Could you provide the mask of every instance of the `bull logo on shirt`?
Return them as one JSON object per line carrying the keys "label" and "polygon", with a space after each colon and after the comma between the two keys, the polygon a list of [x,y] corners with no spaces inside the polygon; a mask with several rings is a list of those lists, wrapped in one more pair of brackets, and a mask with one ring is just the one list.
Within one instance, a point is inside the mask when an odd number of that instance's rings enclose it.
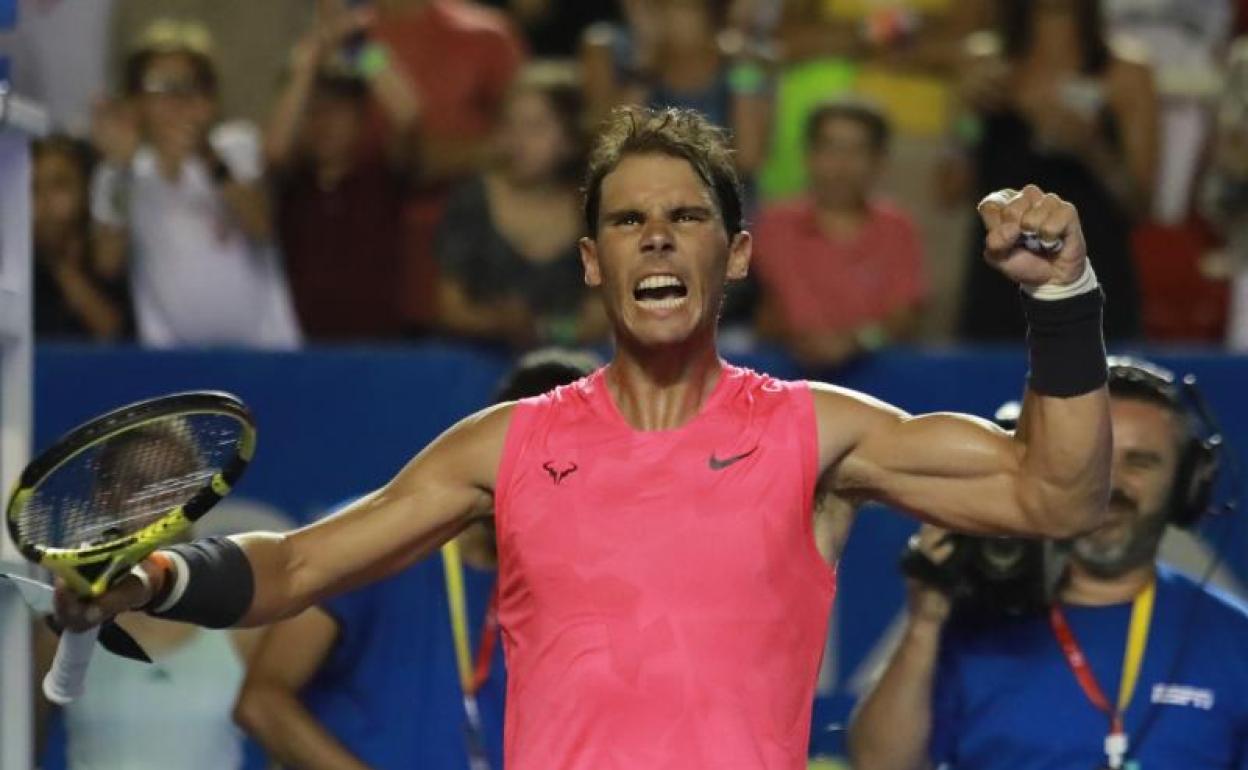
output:
{"label": "bull logo on shirt", "polygon": [[575,463],[569,462],[566,467],[562,468],[557,467],[553,461],[546,461],[542,466],[550,476],[553,483],[557,486],[568,476],[576,471],[578,467]]}

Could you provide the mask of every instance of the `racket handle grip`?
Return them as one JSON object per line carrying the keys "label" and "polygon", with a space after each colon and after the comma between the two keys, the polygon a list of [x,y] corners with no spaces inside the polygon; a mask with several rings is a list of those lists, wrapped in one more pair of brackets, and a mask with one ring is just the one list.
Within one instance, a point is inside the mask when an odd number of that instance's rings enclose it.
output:
{"label": "racket handle grip", "polygon": [[59,705],[65,705],[74,701],[82,695],[87,671],[99,631],[99,626],[80,632],[65,631],[61,636],[52,665],[42,684],[44,694],[50,701]]}

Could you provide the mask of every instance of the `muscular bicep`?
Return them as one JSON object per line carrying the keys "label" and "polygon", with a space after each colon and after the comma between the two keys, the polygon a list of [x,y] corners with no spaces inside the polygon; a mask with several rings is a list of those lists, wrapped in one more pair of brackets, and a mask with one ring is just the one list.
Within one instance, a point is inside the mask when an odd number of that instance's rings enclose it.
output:
{"label": "muscular bicep", "polygon": [[[510,418],[511,404],[482,411],[458,423],[421,451],[386,485],[323,520],[284,536],[277,544],[243,542],[257,574],[257,595],[247,621],[265,622],[284,617],[322,599],[395,573],[438,548],[488,508]],[[266,553],[280,549],[280,557]]]}
{"label": "muscular bicep", "polygon": [[953,529],[997,533],[1029,532],[1035,529],[1019,496],[1022,447],[1012,436],[989,422],[969,415],[938,413],[914,416],[872,399],[835,388],[817,387],[815,392],[823,466],[829,469],[831,487],[838,495],[855,500],[874,499]]}

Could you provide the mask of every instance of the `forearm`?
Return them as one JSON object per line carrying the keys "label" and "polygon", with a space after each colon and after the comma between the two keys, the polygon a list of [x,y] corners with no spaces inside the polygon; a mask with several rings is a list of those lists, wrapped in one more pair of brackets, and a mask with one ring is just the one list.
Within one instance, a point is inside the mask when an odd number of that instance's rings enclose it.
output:
{"label": "forearm", "polygon": [[401,70],[386,65],[381,67],[369,80],[369,90],[385,114],[395,134],[406,135],[418,121],[421,111],[421,101],[414,85]]}
{"label": "forearm", "polygon": [[266,162],[270,167],[279,168],[288,164],[292,158],[297,137],[315,80],[315,69],[309,66],[293,68],[290,81],[279,97],[271,114],[264,139],[264,147]]}
{"label": "forearm", "polygon": [[471,299],[460,283],[451,278],[441,280],[438,294],[439,322],[445,329],[456,334],[471,337],[512,337],[532,323],[529,319],[524,318],[512,298],[490,302],[476,302]]}
{"label": "forearm", "polygon": [[62,269],[57,272],[56,279],[68,304],[90,332],[91,338],[99,340],[115,339],[121,335],[125,321],[123,312],[112,299],[81,270],[73,269]]}
{"label": "forearm", "polygon": [[1098,136],[1082,148],[1082,155],[1097,176],[1125,210],[1133,215],[1144,216],[1148,214],[1152,196],[1153,178],[1151,164],[1130,163],[1130,159],[1110,146]]}
{"label": "forearm", "polygon": [[1014,439],[1023,446],[1016,492],[1021,509],[1027,513],[1042,535],[1069,537],[1095,527],[1102,517],[1108,497],[1112,445],[1104,347],[1101,338],[1101,302],[1098,288],[1077,296],[1060,300],[1023,299],[1029,325],[1028,341],[1030,362],[1029,383]]}
{"label": "forearm", "polygon": [[928,750],[932,721],[932,696],[942,627],[938,623],[910,618],[900,644],[875,687],[860,703],[851,721],[847,739],[851,764],[857,770],[917,770],[928,765]]}
{"label": "forearm", "polygon": [[[737,167],[748,175],[757,171],[765,163],[770,137],[770,129],[772,118],[772,102],[764,82],[747,91],[741,91],[735,94],[732,103],[732,118]],[[757,68],[745,71],[764,79],[769,78],[760,64],[735,65]]]}
{"label": "forearm", "polygon": [[271,208],[266,193],[256,184],[246,184],[228,180],[222,183],[219,188],[228,207],[237,219],[244,232],[253,240],[262,241],[268,240],[272,235]]}
{"label": "forearm", "polygon": [[248,686],[242,694],[235,710],[235,721],[263,746],[267,753],[281,765],[302,770],[369,770],[366,766],[321,725],[294,695],[282,689],[259,686]]}

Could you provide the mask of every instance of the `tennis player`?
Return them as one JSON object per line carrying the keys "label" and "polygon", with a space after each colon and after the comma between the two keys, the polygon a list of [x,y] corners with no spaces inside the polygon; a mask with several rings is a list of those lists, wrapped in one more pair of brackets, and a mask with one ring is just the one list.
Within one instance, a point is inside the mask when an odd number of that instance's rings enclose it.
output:
{"label": "tennis player", "polygon": [[394,573],[428,554],[494,505],[500,561],[499,610],[509,674],[504,754],[511,770],[750,768],[796,770],[805,766],[815,681],[834,592],[834,571],[813,542],[815,491],[851,500],[876,499],[953,529],[1068,537],[1100,524],[1107,499],[1111,445],[1101,318],[1103,302],[1073,206],[1032,186],[989,196],[978,208],[987,230],[985,257],[1019,285],[1029,328],[1030,371],[1018,431],[1013,437],[976,418],[950,414],[912,416],[862,394],[824,384],[782,381],[725,363],[716,352],[716,323],[726,281],[746,276],[752,239],[743,226],[741,192],[724,136],[694,112],[617,111],[599,136],[586,181],[586,236],[580,243],[586,282],[600,291],[617,343],[612,362],[587,378],[538,398],[488,408],[458,423],[417,454],[387,485],[333,517],[286,535],[262,533],[199,541],[159,551],[93,604],[60,594],[61,619],[80,629],[128,607],[207,626],[255,625],[287,617],[331,595]]}

